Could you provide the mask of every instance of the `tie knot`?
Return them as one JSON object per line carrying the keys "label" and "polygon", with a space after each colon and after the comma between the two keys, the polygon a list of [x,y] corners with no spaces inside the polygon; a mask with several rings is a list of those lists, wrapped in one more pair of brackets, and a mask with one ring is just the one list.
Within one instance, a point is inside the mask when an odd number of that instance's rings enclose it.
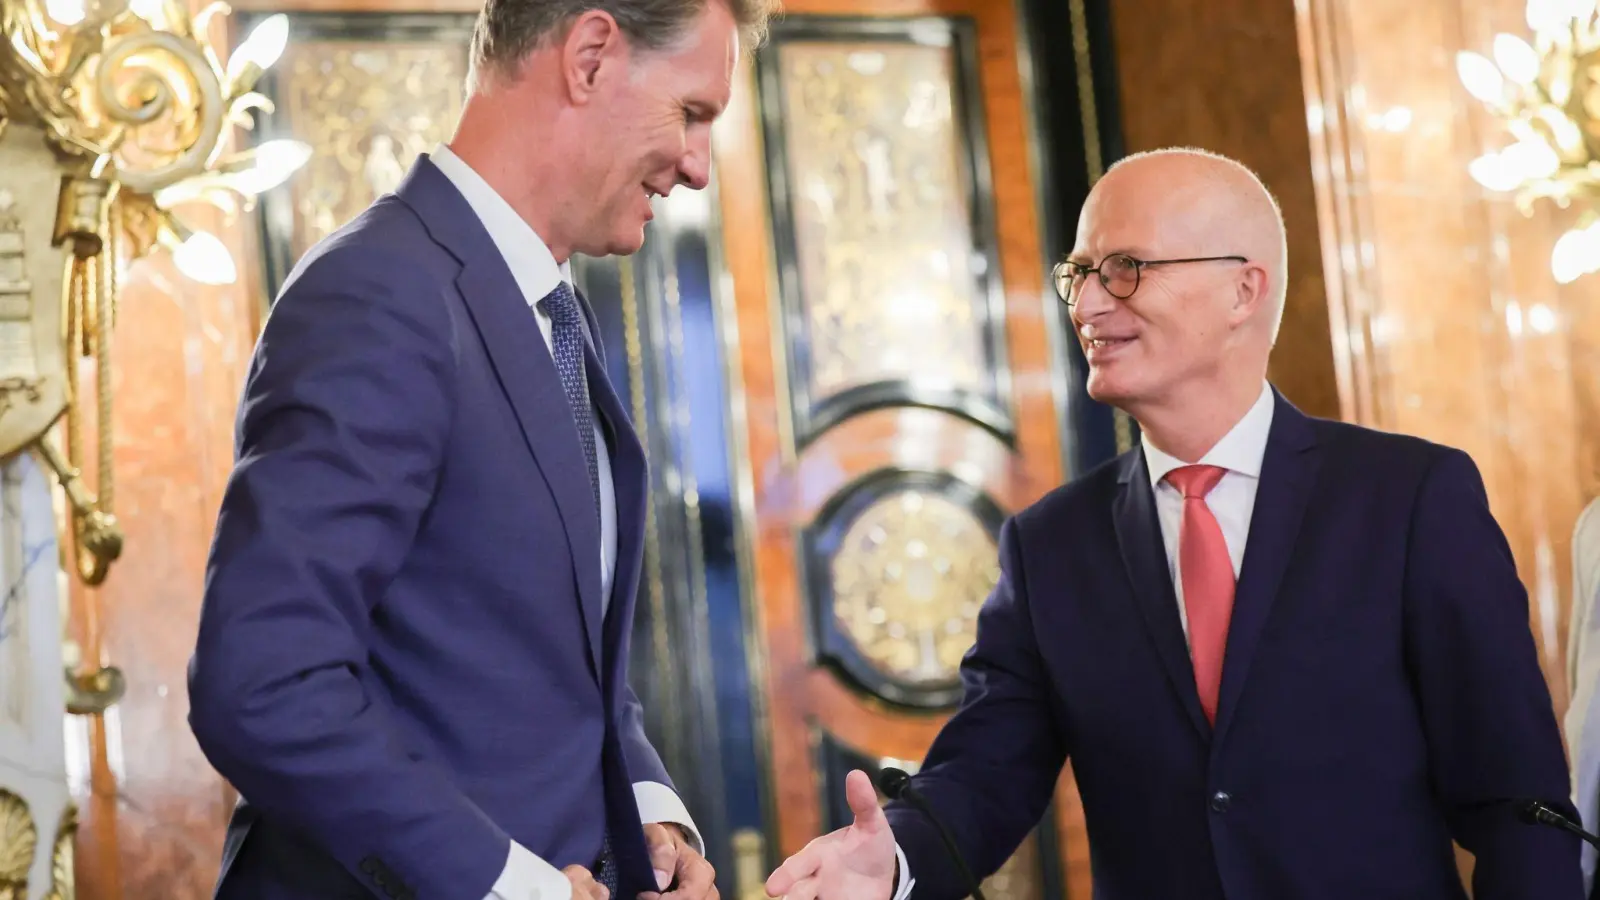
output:
{"label": "tie knot", "polygon": [[1204,499],[1219,482],[1226,473],[1226,468],[1207,465],[1192,465],[1172,470],[1165,476],[1165,480],[1178,490],[1185,499]]}
{"label": "tie knot", "polygon": [[554,289],[537,303],[538,308],[548,316],[553,323],[563,325],[576,325],[581,323],[582,317],[575,294],[570,284],[562,279]]}

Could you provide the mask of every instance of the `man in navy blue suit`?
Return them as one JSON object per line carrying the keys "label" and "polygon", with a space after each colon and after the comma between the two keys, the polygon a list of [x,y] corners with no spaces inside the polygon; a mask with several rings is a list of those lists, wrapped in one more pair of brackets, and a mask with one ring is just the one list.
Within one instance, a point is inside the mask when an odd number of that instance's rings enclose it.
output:
{"label": "man in navy blue suit", "polygon": [[759,41],[767,15],[765,0],[488,0],[473,40],[472,83],[456,136],[417,162],[401,186],[306,255],[276,301],[253,360],[238,417],[238,462],[221,505],[190,676],[191,725],[208,759],[241,793],[226,841],[217,897],[262,900],[377,896],[442,900],[716,900],[713,875],[692,820],[646,736],[626,665],[646,509],[645,455],[605,371],[591,311],[570,283],[570,256],[636,252],[655,197],[708,183],[710,126],[728,102],[740,44]]}
{"label": "man in navy blue suit", "polygon": [[[1056,276],[1089,364],[1088,393],[1129,413],[1142,426],[1141,446],[1053,492],[1006,523],[1001,536],[1002,578],[981,614],[976,643],[962,664],[966,695],[913,780],[980,878],[997,870],[1044,813],[1064,762],[1071,760],[1085,811],[1096,900],[1461,900],[1452,839],[1474,854],[1476,900],[1577,900],[1582,896],[1577,839],[1518,821],[1516,799],[1537,797],[1571,816],[1562,744],[1529,626],[1527,598],[1473,462],[1464,453],[1421,440],[1305,417],[1266,383],[1267,362],[1283,311],[1287,251],[1281,216],[1269,193],[1243,165],[1195,150],[1169,150],[1126,159],[1098,182],[1081,213],[1076,248]],[[854,824],[810,843],[769,878],[767,892],[792,900],[954,900],[969,893],[928,819],[898,802],[881,811],[865,774],[846,779]]]}

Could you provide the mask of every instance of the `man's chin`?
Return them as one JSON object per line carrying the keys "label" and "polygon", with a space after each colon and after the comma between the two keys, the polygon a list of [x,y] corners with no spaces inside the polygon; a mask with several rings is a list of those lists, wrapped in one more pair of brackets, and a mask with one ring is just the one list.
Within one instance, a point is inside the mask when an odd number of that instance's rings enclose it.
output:
{"label": "man's chin", "polygon": [[1085,387],[1085,391],[1091,399],[1101,403],[1115,406],[1128,398],[1128,390],[1114,378],[1110,377],[1105,373],[1091,369]]}
{"label": "man's chin", "polygon": [[630,256],[640,251],[644,242],[644,235],[642,229],[638,234],[614,239],[608,251],[609,255],[620,256]]}
{"label": "man's chin", "polygon": [[592,245],[574,247],[577,253],[596,258],[608,256],[630,256],[640,251],[644,242],[644,231],[642,227],[636,232],[623,232],[610,235],[603,241],[597,241]]}

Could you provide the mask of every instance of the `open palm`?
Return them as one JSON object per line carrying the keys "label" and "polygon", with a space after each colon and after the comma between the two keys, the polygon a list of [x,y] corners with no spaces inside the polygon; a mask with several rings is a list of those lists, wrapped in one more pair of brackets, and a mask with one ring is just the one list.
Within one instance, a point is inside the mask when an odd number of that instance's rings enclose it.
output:
{"label": "open palm", "polygon": [[851,825],[815,839],[781,865],[766,881],[767,895],[792,900],[816,900],[819,896],[828,900],[890,900],[894,887],[896,863],[895,840],[870,779],[863,771],[850,772],[846,782],[846,798],[855,818]]}

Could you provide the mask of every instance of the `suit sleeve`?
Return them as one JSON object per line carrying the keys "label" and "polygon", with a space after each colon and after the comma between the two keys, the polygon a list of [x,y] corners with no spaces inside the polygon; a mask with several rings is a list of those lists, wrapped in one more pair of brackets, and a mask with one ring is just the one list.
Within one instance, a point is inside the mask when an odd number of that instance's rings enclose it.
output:
{"label": "suit sleeve", "polygon": [[334,249],[303,271],[271,312],[253,360],[239,412],[237,462],[223,498],[207,571],[197,645],[189,670],[190,724],[207,758],[261,814],[305,834],[371,889],[381,876],[427,898],[482,900],[507,862],[510,838],[459,790],[445,771],[414,753],[372,684],[366,641],[374,609],[405,558],[431,501],[453,416],[455,357],[450,317],[429,276],[398,254],[348,247]]}
{"label": "suit sleeve", "polygon": [[1491,513],[1480,473],[1467,455],[1451,449],[1439,456],[1425,475],[1413,514],[1405,589],[1405,643],[1429,748],[1431,777],[1455,840],[1475,856],[1474,895],[1479,900],[1530,898],[1582,898],[1578,839],[1552,828],[1521,823],[1513,801],[1519,798],[1539,798],[1570,817],[1568,774],[1561,737],[1529,624],[1529,605],[1508,544]]}
{"label": "suit sleeve", "polygon": [[[1068,752],[1055,710],[1052,689],[1036,640],[1020,556],[1018,525],[1013,518],[1002,529],[1000,539],[1000,580],[978,616],[976,641],[961,663],[964,697],[961,707],[939,733],[913,783],[951,833],[976,878],[985,879],[1005,863],[1046,811]],[[915,900],[958,900],[969,893],[933,826],[918,811],[897,802],[888,806],[888,816],[904,862],[899,878]]]}
{"label": "suit sleeve", "polygon": [[673,823],[683,826],[688,843],[703,855],[705,851],[703,837],[678,793],[656,750],[645,733],[642,706],[631,687],[625,684],[622,690],[619,731],[623,751],[633,783],[635,799],[642,823]]}

